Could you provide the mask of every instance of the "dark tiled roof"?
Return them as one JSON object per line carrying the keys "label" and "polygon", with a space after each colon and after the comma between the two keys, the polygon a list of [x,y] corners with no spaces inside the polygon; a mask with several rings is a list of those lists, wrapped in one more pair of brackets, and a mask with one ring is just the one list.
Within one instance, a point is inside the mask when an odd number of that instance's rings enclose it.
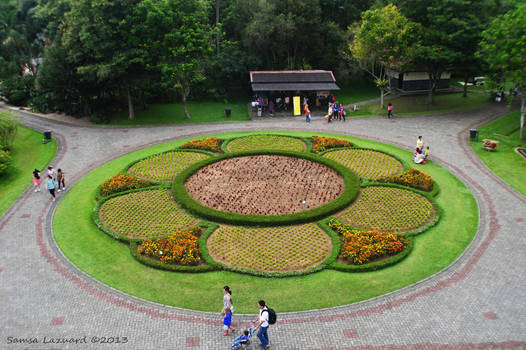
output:
{"label": "dark tiled roof", "polygon": [[326,90],[339,90],[338,86],[335,83],[335,79],[331,71],[315,70],[311,70],[307,71],[254,71],[250,72],[250,78],[253,90],[254,91],[290,91],[301,90],[305,91]]}
{"label": "dark tiled roof", "polygon": [[298,90],[305,91],[319,91],[336,90],[340,90],[338,86],[334,83],[310,83],[252,83],[252,91],[294,91]]}

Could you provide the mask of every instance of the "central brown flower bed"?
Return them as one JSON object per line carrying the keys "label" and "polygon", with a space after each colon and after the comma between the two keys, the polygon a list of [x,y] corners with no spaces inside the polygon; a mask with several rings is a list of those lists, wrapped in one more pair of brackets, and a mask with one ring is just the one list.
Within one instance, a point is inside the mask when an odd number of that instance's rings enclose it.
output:
{"label": "central brown flower bed", "polygon": [[209,165],[202,168],[188,178],[185,183],[185,187],[188,193],[201,204],[218,210],[242,214],[268,215],[291,214],[315,208],[334,200],[344,191],[344,182],[342,177],[334,170],[324,165],[305,159],[276,155],[257,155],[241,157],[229,158]]}

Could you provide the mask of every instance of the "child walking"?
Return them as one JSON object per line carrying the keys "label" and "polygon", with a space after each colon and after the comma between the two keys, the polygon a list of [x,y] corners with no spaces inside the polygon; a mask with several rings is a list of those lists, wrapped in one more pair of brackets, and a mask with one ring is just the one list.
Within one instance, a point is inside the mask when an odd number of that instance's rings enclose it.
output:
{"label": "child walking", "polygon": [[388,104],[387,113],[388,111],[387,115],[388,119],[391,119],[392,115],[392,111],[393,107],[392,103],[390,103]]}
{"label": "child walking", "polygon": [[231,327],[232,315],[230,308],[227,308],[223,311],[225,312],[223,320],[223,324],[224,336],[228,336],[230,331],[231,334],[232,333],[236,330],[235,329]]}
{"label": "child walking", "polygon": [[57,178],[58,188],[58,192],[61,192],[61,188],[65,191],[66,189],[64,180],[65,178],[64,172],[59,168],[57,172]]}
{"label": "child walking", "polygon": [[34,192],[40,192],[41,182],[41,175],[39,170],[35,168],[33,172],[33,182],[35,186],[35,188]]}
{"label": "child walking", "polygon": [[52,197],[52,201],[55,201],[55,182],[52,176],[50,175],[48,175],[48,178],[46,182],[48,190]]}

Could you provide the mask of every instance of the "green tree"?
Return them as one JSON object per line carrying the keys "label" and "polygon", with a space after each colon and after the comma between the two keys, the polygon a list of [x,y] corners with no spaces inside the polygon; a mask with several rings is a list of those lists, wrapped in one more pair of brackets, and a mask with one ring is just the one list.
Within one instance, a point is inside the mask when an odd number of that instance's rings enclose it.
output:
{"label": "green tree", "polygon": [[4,150],[9,150],[12,146],[18,130],[18,124],[15,119],[11,112],[4,111],[0,111],[0,148]]}
{"label": "green tree", "polygon": [[480,44],[479,56],[484,58],[488,62],[490,70],[497,71],[502,71],[507,79],[515,84],[521,91],[520,139],[522,140],[524,135],[524,119],[526,111],[526,24],[526,4],[523,4],[518,7],[494,19],[486,30],[482,34],[483,38]]}
{"label": "green tree", "polygon": [[138,6],[138,11],[145,19],[143,30],[151,48],[150,54],[156,55],[156,67],[161,71],[163,80],[169,88],[174,88],[180,93],[186,117],[191,118],[187,105],[187,99],[194,84],[204,80],[203,69],[204,62],[213,52],[213,45],[214,33],[211,27],[207,22],[207,12],[206,3],[196,0],[144,0]]}
{"label": "green tree", "polygon": [[416,66],[425,68],[428,72],[430,83],[428,98],[428,103],[433,103],[435,93],[442,75],[456,68],[466,74],[477,70],[477,62],[473,55],[476,49],[477,38],[488,17],[487,11],[491,3],[485,0],[429,0],[425,1],[415,0],[398,0],[396,2],[408,18],[422,25],[422,40],[415,50],[413,60]]}
{"label": "green tree", "polygon": [[384,96],[390,89],[386,68],[393,67],[403,68],[408,61],[415,44],[418,42],[416,32],[418,26],[403,16],[395,5],[390,4],[382,8],[365,11],[362,15],[362,20],[359,25],[353,29],[353,38],[349,46],[351,52],[354,59],[358,62],[360,67],[371,75],[380,91],[380,104],[383,109],[384,105]]}

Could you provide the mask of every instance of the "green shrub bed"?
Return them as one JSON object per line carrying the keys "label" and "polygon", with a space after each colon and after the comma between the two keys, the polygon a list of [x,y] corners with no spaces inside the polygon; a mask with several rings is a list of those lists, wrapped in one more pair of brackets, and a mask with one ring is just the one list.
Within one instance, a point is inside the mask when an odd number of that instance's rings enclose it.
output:
{"label": "green shrub bed", "polygon": [[165,152],[151,156],[133,163],[127,170],[128,173],[137,177],[149,180],[162,182],[173,181],[176,175],[189,166],[204,159],[209,158],[209,154],[199,152],[177,150],[173,151]]}
{"label": "green shrub bed", "polygon": [[335,215],[337,217],[344,222],[362,230],[375,230],[392,233],[400,233],[414,230],[432,221],[435,214],[435,208],[429,198],[414,191],[407,189],[398,188],[391,186],[369,186],[361,189],[359,196],[354,203],[347,208]]}
{"label": "green shrub bed", "polygon": [[314,223],[295,226],[265,227],[252,228],[237,226],[222,225],[208,238],[207,245],[208,252],[214,260],[230,267],[268,272],[285,272],[306,270],[320,264],[330,255],[332,248],[331,238]]}
{"label": "green shrub bed", "polygon": [[307,146],[304,141],[299,138],[289,137],[290,136],[270,135],[253,135],[232,139],[226,145],[227,151],[232,152],[266,150],[285,150],[298,152],[302,152],[306,150]]}
{"label": "green shrub bed", "polygon": [[169,189],[149,189],[147,190],[131,191],[124,194],[111,196],[105,199],[97,206],[95,220],[96,224],[106,232],[117,238],[124,240],[155,237],[171,234],[177,230],[195,225],[198,221],[198,219],[188,214],[183,210],[179,208],[177,204],[173,199]]}
{"label": "green shrub bed", "polygon": [[375,178],[385,176],[397,175],[403,172],[404,168],[401,162],[394,157],[385,153],[372,150],[362,149],[340,149],[338,150],[330,151],[323,154],[323,157],[333,160],[341,164],[350,169],[360,177],[365,178]]}

